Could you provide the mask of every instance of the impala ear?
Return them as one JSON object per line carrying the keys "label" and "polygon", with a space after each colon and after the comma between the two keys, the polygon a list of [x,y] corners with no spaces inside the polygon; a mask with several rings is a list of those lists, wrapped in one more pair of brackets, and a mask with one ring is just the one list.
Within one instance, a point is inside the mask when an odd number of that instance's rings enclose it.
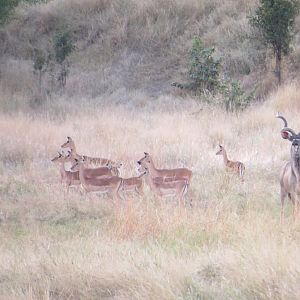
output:
{"label": "impala ear", "polygon": [[149,156],[149,153],[145,152],[144,151],[145,156]]}

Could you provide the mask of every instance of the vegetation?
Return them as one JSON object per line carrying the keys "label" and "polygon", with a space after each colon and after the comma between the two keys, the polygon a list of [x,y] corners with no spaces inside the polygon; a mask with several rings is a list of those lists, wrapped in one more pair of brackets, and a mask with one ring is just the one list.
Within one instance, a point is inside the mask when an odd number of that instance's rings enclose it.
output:
{"label": "vegetation", "polygon": [[0,0],[0,25],[2,25],[9,20],[10,17],[14,8],[16,7],[19,2],[19,0]]}
{"label": "vegetation", "polygon": [[53,44],[55,61],[59,64],[60,68],[59,76],[58,77],[58,81],[60,85],[61,88],[64,88],[66,84],[66,80],[69,70],[69,64],[67,60],[67,58],[75,48],[71,36],[69,32],[60,32],[56,33],[53,39]]}
{"label": "vegetation", "polygon": [[[0,239],[0,299],[262,299],[300,299],[300,222],[293,222],[290,206],[287,202],[285,223],[280,224],[279,175],[281,168],[289,157],[289,146],[280,136],[281,122],[275,118],[275,111],[283,112],[293,128],[300,128],[299,84],[290,81],[299,79],[300,38],[297,32],[293,51],[285,60],[287,72],[283,85],[274,90],[267,68],[272,57],[257,40],[250,40],[251,27],[246,16],[257,7],[257,0],[190,0],[186,1],[132,0],[53,0],[32,5],[22,1],[14,10],[13,17],[0,28],[0,133]],[[116,208],[109,197],[93,195],[89,198],[75,188],[67,194],[59,181],[59,167],[50,161],[67,136],[74,138],[79,153],[110,158],[124,163],[120,173],[124,178],[135,175],[136,161],[147,151],[152,154],[158,168],[187,167],[194,171],[187,197],[193,204],[192,208],[178,209],[173,198],[159,201],[145,185],[145,195],[141,198],[130,195]],[[220,105],[201,103],[193,94],[187,95],[170,86],[170,80],[181,80],[190,72],[209,81],[199,80]],[[195,64],[187,65],[193,36],[200,36],[202,41],[195,49],[211,49],[205,54],[216,62],[220,58],[219,76],[211,76]],[[224,171],[222,159],[214,154],[219,143],[225,144],[230,159],[243,161],[246,167],[244,183]],[[53,83],[61,69],[61,64],[66,64],[69,74],[62,94]],[[32,104],[38,89],[52,93],[53,97],[46,97],[38,108]],[[265,100],[259,105],[248,106],[252,89],[257,86],[254,97]],[[66,39],[62,38],[65,31],[70,33]],[[295,29],[300,20],[295,18]],[[225,109],[239,113],[226,113]]]}
{"label": "vegetation", "polygon": [[[196,100],[183,101],[172,96],[159,97],[153,107],[153,99],[147,98],[141,103],[139,94],[132,94],[131,105],[114,105],[109,98],[106,105],[85,101],[73,105],[68,98],[49,103],[43,114],[32,116],[22,113],[1,115],[0,126],[6,132],[0,136],[2,148],[0,155],[0,196],[1,202],[0,243],[0,299],[41,299],[46,298],[73,299],[101,299],[105,298],[146,299],[299,299],[300,269],[300,222],[293,223],[291,204],[287,202],[285,223],[280,226],[279,172],[289,154],[289,145],[280,136],[281,122],[273,116],[278,109],[286,116],[295,129],[300,128],[299,115],[300,109],[298,85],[283,86],[262,105],[250,108],[238,115],[225,113],[221,108],[205,108],[197,115],[191,115],[200,108]],[[81,154],[107,157],[124,163],[121,173],[124,178],[135,175],[136,161],[143,156],[145,150],[152,153],[158,168],[187,166],[193,169],[193,178],[186,199],[193,199],[193,208],[179,210],[173,198],[159,201],[145,185],[145,196],[141,199],[128,194],[126,202],[122,202],[119,209],[113,206],[111,198],[93,195],[88,199],[75,188],[67,195],[59,180],[59,166],[52,164],[50,160],[65,140],[66,135],[72,135]],[[241,184],[239,180],[225,173],[222,159],[215,155],[219,141],[227,146],[229,158],[244,162],[246,167],[245,182]]]}
{"label": "vegetation", "polygon": [[227,112],[235,112],[243,110],[249,106],[253,101],[254,97],[254,92],[250,93],[245,92],[240,85],[240,83],[236,81],[229,81],[224,84],[223,83],[221,87],[221,91],[223,98],[223,103]]}
{"label": "vegetation", "polygon": [[256,10],[254,15],[250,19],[252,26],[258,29],[264,42],[269,46],[271,46],[274,52],[276,63],[275,68],[275,72],[279,85],[281,82],[281,68],[282,56],[288,54],[291,49],[291,42],[293,37],[294,31],[295,18],[299,12],[299,0],[260,0],[260,6]]}
{"label": "vegetation", "polygon": [[42,50],[35,48],[33,50],[33,64],[34,72],[37,74],[38,78],[38,83],[39,95],[43,94],[42,93],[42,74],[46,72],[49,60],[49,58]]}
{"label": "vegetation", "polygon": [[185,84],[176,83],[172,83],[172,85],[180,88],[194,91],[199,94],[205,96],[200,98],[207,100],[205,101],[209,103],[216,103],[216,95],[218,92],[222,99],[220,104],[225,107],[227,112],[236,112],[244,109],[254,100],[254,92],[246,93],[242,88],[239,82],[230,80],[225,81],[221,79],[221,69],[222,63],[221,59],[215,59],[213,55],[216,49],[212,48],[205,48],[202,41],[198,36],[193,39],[193,44],[190,51],[188,75],[189,83]]}
{"label": "vegetation", "polygon": [[215,49],[213,47],[205,48],[202,40],[198,37],[194,37],[192,43],[192,47],[189,53],[189,63],[188,76],[189,82],[186,84],[173,83],[172,85],[191,90],[196,91],[200,93],[204,93],[207,91],[212,92],[216,91],[219,85],[219,79],[221,63],[221,59],[215,59],[214,56]]}

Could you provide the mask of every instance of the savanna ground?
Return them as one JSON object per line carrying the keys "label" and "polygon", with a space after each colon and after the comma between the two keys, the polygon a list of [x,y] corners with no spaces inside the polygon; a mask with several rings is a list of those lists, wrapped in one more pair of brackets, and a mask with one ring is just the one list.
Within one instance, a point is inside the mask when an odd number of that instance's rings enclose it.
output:
{"label": "savanna ground", "polygon": [[[200,111],[198,102],[167,97],[156,100],[157,107],[144,105],[143,109],[111,106],[93,108],[89,105],[77,106],[77,110],[54,116],[41,115],[34,117],[23,114],[3,114],[0,121],[1,139],[0,195],[1,199],[0,292],[2,299],[287,299],[299,299],[300,271],[300,222],[293,223],[290,205],[287,206],[285,223],[281,226],[279,221],[280,209],[278,176],[280,168],[289,156],[289,143],[280,138],[281,121],[274,118],[276,110],[282,110],[295,130],[300,128],[300,123],[294,111],[299,111],[297,86],[289,85],[272,94],[265,104],[252,107],[240,115],[227,114],[215,108],[205,107]],[[143,199],[129,195],[118,210],[108,196],[87,198],[75,189],[66,194],[59,182],[59,169],[49,161],[68,135],[73,136],[80,154],[109,157],[124,162],[122,176],[135,175],[136,163],[146,150],[152,154],[157,165],[161,167],[187,166],[193,170],[194,174],[187,198],[193,200],[193,208],[179,209],[173,199],[160,202],[146,186]],[[243,161],[246,166],[245,183],[224,173],[221,157],[215,155],[219,141],[225,144],[230,157]],[[175,106],[180,100],[180,110]],[[162,109],[167,102],[167,110]]]}

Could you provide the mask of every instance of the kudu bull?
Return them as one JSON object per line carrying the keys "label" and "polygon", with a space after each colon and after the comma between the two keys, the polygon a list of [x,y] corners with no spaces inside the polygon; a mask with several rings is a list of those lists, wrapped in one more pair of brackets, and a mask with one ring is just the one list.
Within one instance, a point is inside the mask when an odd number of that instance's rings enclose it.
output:
{"label": "kudu bull", "polygon": [[300,195],[300,133],[296,134],[294,130],[288,127],[287,121],[281,114],[277,113],[276,117],[282,119],[284,123],[284,126],[281,130],[281,135],[283,139],[287,139],[291,142],[290,159],[283,167],[281,171],[280,177],[281,195],[281,221],[283,220],[284,206],[284,202],[287,195],[292,202],[294,219],[298,213],[298,198]]}

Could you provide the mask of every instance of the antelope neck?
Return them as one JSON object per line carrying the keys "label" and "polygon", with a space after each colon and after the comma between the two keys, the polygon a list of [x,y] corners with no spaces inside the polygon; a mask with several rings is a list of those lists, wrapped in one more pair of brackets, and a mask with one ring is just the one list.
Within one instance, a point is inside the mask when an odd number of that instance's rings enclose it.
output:
{"label": "antelope neck", "polygon": [[79,173],[79,177],[80,181],[83,186],[87,184],[86,183],[83,172],[84,170],[84,166],[82,162],[80,165],[79,163],[79,171],[78,169]]}
{"label": "antelope neck", "polygon": [[151,158],[150,157],[150,162],[148,166],[149,166],[149,174],[152,178],[153,176],[151,175],[154,175],[154,178],[156,174],[157,176],[157,169],[155,167],[153,162]]}
{"label": "antelope neck", "polygon": [[222,152],[224,163],[226,166],[228,164],[229,160],[227,156],[227,154],[224,148],[223,149],[223,154]]}

